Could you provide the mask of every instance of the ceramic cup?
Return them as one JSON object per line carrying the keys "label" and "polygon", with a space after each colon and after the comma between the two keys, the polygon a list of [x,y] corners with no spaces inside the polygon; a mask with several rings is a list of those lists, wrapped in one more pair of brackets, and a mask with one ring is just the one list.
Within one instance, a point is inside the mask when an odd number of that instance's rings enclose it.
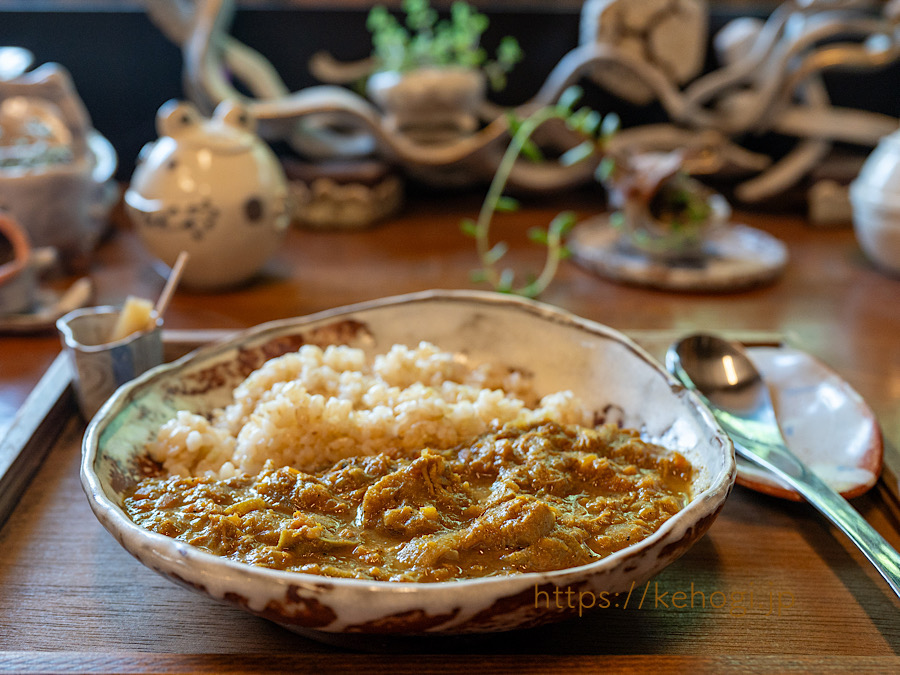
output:
{"label": "ceramic cup", "polygon": [[111,306],[101,306],[75,310],[58,319],[57,324],[64,350],[68,353],[73,373],[73,380],[79,407],[85,419],[90,420],[118,387],[151,368],[163,362],[162,334],[162,319],[153,314],[154,324],[152,328],[134,333],[122,339],[112,342],[105,341],[113,330],[119,315],[119,309]]}

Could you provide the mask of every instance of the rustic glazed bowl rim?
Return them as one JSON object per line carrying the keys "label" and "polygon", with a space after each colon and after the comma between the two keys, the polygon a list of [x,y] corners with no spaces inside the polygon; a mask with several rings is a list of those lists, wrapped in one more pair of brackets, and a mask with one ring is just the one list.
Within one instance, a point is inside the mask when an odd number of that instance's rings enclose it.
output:
{"label": "rustic glazed bowl rim", "polygon": [[107,351],[117,346],[131,342],[143,335],[161,329],[163,325],[163,318],[153,309],[150,314],[151,323],[145,328],[132,333],[116,340],[94,344],[83,343],[75,337],[75,332],[72,327],[72,322],[87,317],[110,317],[118,314],[122,311],[120,307],[109,305],[95,306],[78,308],[70,311],[58,319],[55,324],[66,345],[89,353]]}
{"label": "rustic glazed bowl rim", "polygon": [[[485,291],[432,290],[378,299],[326,310],[301,317],[281,319],[261,324],[197,349],[175,361],[155,367],[119,389],[102,407],[89,424],[82,444],[81,482],[95,515],[121,542],[126,534],[154,544],[154,555],[181,563],[197,562],[234,575],[235,583],[276,582],[283,586],[330,589],[344,588],[367,593],[389,593],[442,594],[451,589],[470,591],[486,586],[509,585],[519,588],[530,588],[537,583],[565,583],[567,578],[609,571],[631,557],[639,555],[677,527],[687,527],[714,511],[709,504],[721,507],[733,486],[736,473],[733,445],[699,398],[680,384],[645,350],[619,331],[552,306],[523,298]],[[540,319],[556,322],[622,344],[664,377],[671,388],[691,403],[702,422],[715,432],[725,456],[721,469],[711,474],[707,488],[694,495],[685,507],[649,536],[604,558],[584,565],[545,572],[533,572],[429,583],[367,580],[326,576],[258,567],[212,554],[186,543],[145,529],[135,524],[107,494],[94,466],[99,453],[101,434],[132,399],[135,393],[152,381],[193,361],[202,361],[233,348],[243,342],[293,327],[300,328],[374,309],[424,301],[470,302],[488,307],[518,308]]]}

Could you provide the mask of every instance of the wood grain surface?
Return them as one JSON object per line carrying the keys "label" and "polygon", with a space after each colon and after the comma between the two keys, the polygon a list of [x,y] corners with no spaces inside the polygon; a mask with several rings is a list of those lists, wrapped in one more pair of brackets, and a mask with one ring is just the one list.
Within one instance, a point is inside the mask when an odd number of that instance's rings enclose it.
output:
{"label": "wood grain surface", "polygon": [[[528,631],[463,639],[358,640],[336,646],[305,637],[169,583],[131,558],[95,520],[81,491],[78,473],[83,422],[71,414],[45,448],[48,453],[0,532],[0,672],[276,672],[300,669],[318,672],[487,672],[682,671],[887,672],[900,670],[900,603],[855,548],[808,506],[766,497],[737,486],[707,536],[640,591],[643,604],[597,610],[566,622]],[[786,336],[832,367],[866,398],[878,416],[891,457],[900,443],[900,316],[896,310],[900,282],[874,269],[861,255],[851,230],[814,231],[800,217],[755,214],[744,220],[786,241],[792,261],[782,280],[771,286],[733,294],[674,294],[615,285],[567,263],[541,300],[623,330],[689,330],[762,331],[771,336]],[[477,212],[478,197],[463,194],[453,199],[413,201],[396,220],[359,233],[293,231],[261,279],[247,287],[215,295],[178,291],[166,318],[167,329],[232,329],[374,298],[430,288],[470,288],[469,271],[476,265],[473,242],[459,234],[458,220]],[[121,302],[128,293],[155,297],[164,282],[125,224],[120,222],[98,252],[93,272],[100,303]],[[60,349],[55,335],[0,338],[0,424],[7,427]],[[503,216],[496,233],[512,244],[511,263],[535,269],[541,252],[527,245],[524,229],[547,222],[562,206],[586,215],[601,209],[595,195],[585,193],[562,200],[527,203],[523,212]],[[896,547],[900,546],[900,510],[885,482],[852,503]]]}

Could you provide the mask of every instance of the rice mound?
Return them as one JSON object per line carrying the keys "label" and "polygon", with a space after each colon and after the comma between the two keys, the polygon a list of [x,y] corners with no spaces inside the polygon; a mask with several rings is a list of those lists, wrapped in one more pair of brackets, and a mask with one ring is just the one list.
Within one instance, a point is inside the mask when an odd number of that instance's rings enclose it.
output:
{"label": "rice mound", "polygon": [[590,425],[591,415],[570,391],[555,392],[539,399],[522,373],[489,365],[472,366],[462,355],[443,352],[431,343],[423,342],[413,349],[398,344],[368,363],[364,351],[346,346],[302,346],[299,351],[272,359],[248,376],[234,391],[232,404],[213,412],[211,419],[182,410],[160,428],[156,440],[149,445],[149,453],[170,475],[228,477],[259,472],[267,460],[306,472],[329,466],[346,457],[385,452],[394,456],[419,452],[423,447],[446,448],[470,441],[509,422],[532,423],[551,419],[563,424]]}

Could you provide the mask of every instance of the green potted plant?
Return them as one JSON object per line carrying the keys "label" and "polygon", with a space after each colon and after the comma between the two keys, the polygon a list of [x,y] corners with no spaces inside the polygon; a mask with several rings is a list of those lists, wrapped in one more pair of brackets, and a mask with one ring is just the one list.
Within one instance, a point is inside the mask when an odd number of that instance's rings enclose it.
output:
{"label": "green potted plant", "polygon": [[493,59],[479,43],[488,26],[488,19],[462,0],[452,3],[449,18],[441,19],[427,0],[402,0],[406,20],[402,23],[383,6],[375,6],[368,15],[367,26],[372,35],[374,71],[367,80],[366,93],[385,113],[389,125],[421,142],[442,142],[475,131],[479,127],[478,110],[485,97],[488,83],[496,90],[505,86],[507,74],[523,56],[516,39],[507,35],[501,41]]}
{"label": "green potted plant", "polygon": [[595,177],[607,190],[610,206],[616,210],[610,220],[620,232],[620,244],[643,255],[668,261],[702,256],[705,241],[716,227],[725,223],[730,215],[730,207],[724,197],[683,172],[685,156],[679,151],[664,153],[609,151],[609,141],[618,129],[619,119],[613,112],[604,116],[585,106],[575,108],[582,93],[577,86],[564,91],[556,104],[539,108],[523,120],[509,114],[511,139],[491,182],[477,219],[466,219],[460,224],[464,233],[474,238],[481,267],[473,273],[473,280],[489,284],[496,291],[536,297],[551,283],[561,261],[569,256],[565,238],[576,223],[575,213],[559,213],[545,229],[535,228],[529,232],[529,239],[547,248],[544,265],[539,274],[530,274],[524,282],[518,280],[512,268],[501,268],[500,263],[508,249],[505,242],[492,242],[490,228],[494,213],[517,210],[518,201],[502,193],[518,160],[546,161],[534,139],[535,131],[552,120],[560,121],[583,140],[558,158],[561,165],[591,160],[596,163]]}

